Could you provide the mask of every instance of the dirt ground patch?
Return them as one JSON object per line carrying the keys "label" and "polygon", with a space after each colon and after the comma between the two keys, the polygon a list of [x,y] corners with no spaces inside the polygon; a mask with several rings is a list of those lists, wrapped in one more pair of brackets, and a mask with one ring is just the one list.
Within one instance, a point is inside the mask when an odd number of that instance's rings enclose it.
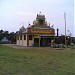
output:
{"label": "dirt ground patch", "polygon": [[9,47],[11,47],[17,49],[22,49],[29,48],[34,49],[32,48],[38,49],[36,48],[40,49],[43,48],[44,49],[48,48],[51,49],[49,48],[56,50],[62,50],[64,48],[57,48],[45,47],[30,47],[22,46],[14,44],[1,44]]}
{"label": "dirt ground patch", "polygon": [[1,44],[7,46],[18,49],[23,49],[28,47],[26,47],[14,44]]}

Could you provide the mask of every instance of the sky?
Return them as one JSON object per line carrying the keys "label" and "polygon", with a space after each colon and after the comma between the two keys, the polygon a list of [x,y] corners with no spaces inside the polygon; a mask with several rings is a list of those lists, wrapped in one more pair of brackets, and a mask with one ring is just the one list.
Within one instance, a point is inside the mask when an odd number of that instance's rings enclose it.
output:
{"label": "sky", "polygon": [[[75,24],[74,20],[75,14],[74,16],[75,9],[74,11],[75,3],[74,5],[75,1],[75,0],[0,0],[0,29],[6,30],[11,32],[15,32],[19,30],[20,27],[24,26],[26,29],[29,23],[32,25],[34,20],[36,19],[37,14],[39,14],[39,12],[40,12],[45,15],[46,19],[46,21],[52,25],[54,24],[54,28],[57,29],[58,27],[59,31],[60,36],[61,34],[64,35],[65,33],[65,29],[64,16],[64,12],[66,12],[66,27],[67,27],[66,31],[67,35],[69,35],[71,33],[73,37],[74,35],[75,37]],[[70,32],[67,31],[68,29]]]}

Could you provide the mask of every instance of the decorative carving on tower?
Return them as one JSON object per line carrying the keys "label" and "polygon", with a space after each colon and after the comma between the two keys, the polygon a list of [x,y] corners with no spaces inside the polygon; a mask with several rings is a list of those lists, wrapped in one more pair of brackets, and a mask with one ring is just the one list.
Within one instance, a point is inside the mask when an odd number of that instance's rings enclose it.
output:
{"label": "decorative carving on tower", "polygon": [[37,14],[36,20],[33,21],[33,25],[30,27],[36,28],[34,27],[45,28],[50,28],[50,23],[48,24],[46,20],[45,15],[44,15],[40,12],[41,13]]}
{"label": "decorative carving on tower", "polygon": [[36,20],[34,20],[33,23],[34,27],[36,24]]}
{"label": "decorative carving on tower", "polygon": [[46,20],[44,25],[45,25],[46,28],[47,24],[47,22]]}
{"label": "decorative carving on tower", "polygon": [[41,27],[44,27],[45,21],[45,15],[42,15],[41,11],[38,16],[38,14],[37,13],[36,22],[37,20],[37,25]]}

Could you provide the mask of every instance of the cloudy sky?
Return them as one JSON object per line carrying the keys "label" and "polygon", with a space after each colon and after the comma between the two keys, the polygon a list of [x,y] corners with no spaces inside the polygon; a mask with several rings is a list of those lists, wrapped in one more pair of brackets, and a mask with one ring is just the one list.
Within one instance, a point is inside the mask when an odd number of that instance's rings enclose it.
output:
{"label": "cloudy sky", "polygon": [[60,35],[61,34],[65,35],[64,34],[65,29],[64,18],[64,12],[66,12],[66,18],[67,30],[68,30],[71,31],[69,32],[67,31],[67,36],[69,33],[70,35],[70,32],[71,32],[74,37],[75,30],[74,32],[75,28],[74,30],[75,27],[74,18],[75,17],[74,12],[75,10],[74,9],[75,5],[74,4],[75,0],[0,0],[0,29],[7,30],[11,32],[13,31],[14,32],[18,31],[21,26],[24,26],[26,28],[30,22],[31,25],[36,18],[36,15],[39,14],[40,10],[42,13],[43,14],[44,14],[46,18],[46,21],[52,25],[54,24],[54,28],[56,29],[59,28]]}

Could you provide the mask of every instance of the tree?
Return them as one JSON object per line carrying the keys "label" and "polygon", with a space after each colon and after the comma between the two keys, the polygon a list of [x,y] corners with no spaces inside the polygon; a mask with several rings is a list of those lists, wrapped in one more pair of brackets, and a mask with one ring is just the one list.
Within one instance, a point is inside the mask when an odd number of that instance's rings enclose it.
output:
{"label": "tree", "polygon": [[1,34],[4,32],[1,28],[0,33]]}
{"label": "tree", "polygon": [[0,41],[3,37],[7,37],[10,42],[11,40],[11,44],[12,43],[16,42],[16,33],[12,32],[9,33],[9,31],[6,31],[0,30]]}

